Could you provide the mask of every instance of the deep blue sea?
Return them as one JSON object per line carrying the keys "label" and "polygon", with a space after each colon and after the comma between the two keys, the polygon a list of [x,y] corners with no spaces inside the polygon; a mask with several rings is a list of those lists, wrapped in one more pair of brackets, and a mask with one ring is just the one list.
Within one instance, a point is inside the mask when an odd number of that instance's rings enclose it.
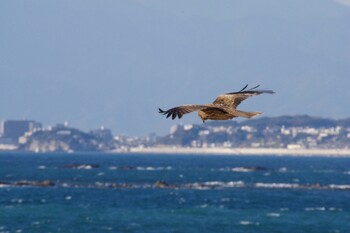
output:
{"label": "deep blue sea", "polygon": [[96,153],[78,154],[45,154],[7,153],[1,152],[0,157],[0,233],[80,232],[84,233],[109,232],[128,232],[133,233],[150,232],[154,233],[217,232],[270,232],[345,233],[350,232],[350,158],[265,156],[176,155],[100,154]]}

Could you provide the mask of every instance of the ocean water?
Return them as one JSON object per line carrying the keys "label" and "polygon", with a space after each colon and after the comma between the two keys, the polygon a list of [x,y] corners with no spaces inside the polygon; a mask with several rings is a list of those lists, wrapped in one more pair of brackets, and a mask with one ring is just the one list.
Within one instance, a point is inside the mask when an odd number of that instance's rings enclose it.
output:
{"label": "ocean water", "polygon": [[191,232],[272,232],[345,233],[350,232],[350,158],[257,156],[183,155],[89,154],[50,154],[0,153],[0,233],[40,232],[129,232],[178,233]]}

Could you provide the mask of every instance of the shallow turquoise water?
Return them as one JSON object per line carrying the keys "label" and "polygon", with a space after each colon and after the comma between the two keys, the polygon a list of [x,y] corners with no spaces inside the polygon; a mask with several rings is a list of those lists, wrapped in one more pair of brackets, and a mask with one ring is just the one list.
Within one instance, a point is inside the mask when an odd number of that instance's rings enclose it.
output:
{"label": "shallow turquoise water", "polygon": [[[350,158],[246,156],[140,155],[76,154],[42,154],[0,153],[0,232],[182,232],[333,232],[349,232],[350,226]],[[32,185],[17,185],[22,180],[31,182],[49,180],[53,182],[53,186],[43,187]],[[162,186],[156,184],[157,181],[164,181]]]}

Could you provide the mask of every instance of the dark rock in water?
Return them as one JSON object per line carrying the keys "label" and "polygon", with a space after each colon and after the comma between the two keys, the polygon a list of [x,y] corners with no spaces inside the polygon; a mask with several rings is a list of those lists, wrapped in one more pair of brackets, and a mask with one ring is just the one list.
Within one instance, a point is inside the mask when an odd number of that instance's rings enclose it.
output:
{"label": "dark rock in water", "polygon": [[0,181],[0,185],[3,185],[5,186],[12,185],[8,182],[6,182]]}
{"label": "dark rock in water", "polygon": [[67,164],[63,166],[64,168],[79,169],[85,169],[89,170],[90,169],[98,168],[101,166],[98,164]]}
{"label": "dark rock in water", "polygon": [[131,188],[135,187],[131,184],[123,183],[111,183],[110,185],[109,183],[107,187],[112,188]]}
{"label": "dark rock in water", "polygon": [[49,180],[45,180],[41,182],[40,185],[43,186],[54,186],[55,184],[53,181]]}
{"label": "dark rock in water", "polygon": [[133,166],[120,166],[122,167],[118,167],[118,169],[123,170],[134,170],[137,168]]}
{"label": "dark rock in water", "polygon": [[18,186],[30,186],[47,187],[54,186],[55,184],[54,182],[50,180],[38,181],[33,181],[23,180],[21,181],[16,181],[11,184],[11,185]]}
{"label": "dark rock in water", "polygon": [[154,188],[164,188],[169,187],[169,184],[167,182],[163,181],[156,181],[153,185]]}
{"label": "dark rock in water", "polygon": [[251,167],[249,168],[253,171],[268,171],[269,169],[265,167],[260,166],[254,166],[256,167]]}

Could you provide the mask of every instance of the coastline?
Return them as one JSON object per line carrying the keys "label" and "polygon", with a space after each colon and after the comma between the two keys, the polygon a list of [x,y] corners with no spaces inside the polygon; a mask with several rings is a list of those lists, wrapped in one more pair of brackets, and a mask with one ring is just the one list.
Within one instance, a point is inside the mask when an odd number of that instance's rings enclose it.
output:
{"label": "coastline", "polygon": [[126,153],[152,154],[199,154],[216,155],[214,154],[223,155],[259,155],[264,156],[268,155],[281,156],[287,155],[288,156],[314,156],[337,157],[350,157],[350,149],[298,149],[276,148],[192,148],[170,147],[152,147],[148,148],[130,148]]}

